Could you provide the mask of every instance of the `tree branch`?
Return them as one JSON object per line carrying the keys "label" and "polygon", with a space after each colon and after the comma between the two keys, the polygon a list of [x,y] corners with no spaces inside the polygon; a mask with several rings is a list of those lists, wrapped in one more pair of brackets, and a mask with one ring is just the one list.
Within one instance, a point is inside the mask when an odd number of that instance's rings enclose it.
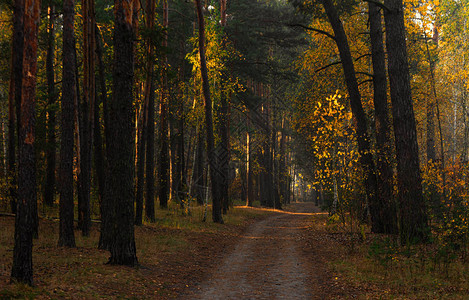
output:
{"label": "tree branch", "polygon": [[330,38],[334,40],[334,41],[336,40],[335,36],[325,31],[311,27],[300,24],[284,24],[291,27],[298,27],[311,31],[325,35]]}
{"label": "tree branch", "polygon": [[320,68],[316,70],[315,69],[315,73],[317,73],[330,67],[335,65],[343,63],[341,61],[337,61],[332,63],[331,63]]}
{"label": "tree branch", "polygon": [[367,75],[365,76],[373,77],[374,75],[370,73],[364,72],[356,72],[356,74]]}
{"label": "tree branch", "polygon": [[359,86],[363,84],[368,82],[372,82],[374,80],[370,79],[366,79],[368,80],[365,80],[361,82],[358,84]]}
{"label": "tree branch", "polygon": [[372,55],[370,53],[366,53],[366,54],[361,55],[354,60],[357,61],[361,59],[362,58],[367,57]]}

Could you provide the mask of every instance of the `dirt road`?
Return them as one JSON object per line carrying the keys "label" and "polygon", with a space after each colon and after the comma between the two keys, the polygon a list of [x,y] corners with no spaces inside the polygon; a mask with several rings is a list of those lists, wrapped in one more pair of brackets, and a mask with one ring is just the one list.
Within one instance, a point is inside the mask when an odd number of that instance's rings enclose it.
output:
{"label": "dirt road", "polygon": [[306,238],[308,223],[314,213],[318,212],[318,208],[311,203],[292,204],[286,212],[277,214],[254,224],[242,235],[241,240],[226,258],[222,264],[211,276],[209,280],[201,284],[197,293],[194,298],[199,299],[325,299],[324,284],[331,278],[321,260],[312,261],[310,255],[305,255],[304,246]]}

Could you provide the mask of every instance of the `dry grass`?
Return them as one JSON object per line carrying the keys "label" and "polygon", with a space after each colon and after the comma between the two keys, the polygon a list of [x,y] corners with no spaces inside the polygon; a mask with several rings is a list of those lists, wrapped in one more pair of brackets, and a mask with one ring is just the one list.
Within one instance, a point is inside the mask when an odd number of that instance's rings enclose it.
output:
{"label": "dry grass", "polygon": [[328,232],[338,246],[338,257],[328,262],[334,272],[353,289],[357,290],[357,298],[362,299],[469,299],[469,262],[458,255],[451,257],[442,257],[441,252],[436,245],[424,245],[408,247],[400,247],[389,237],[367,233],[364,242],[361,237],[365,236],[359,232],[352,234],[329,229],[334,226],[323,222],[316,222],[316,226],[321,226],[323,231]]}
{"label": "dry grass", "polygon": [[[112,298],[138,299],[143,298],[162,299],[173,298],[202,280],[207,274],[221,259],[223,255],[236,241],[238,236],[251,221],[271,213],[260,209],[233,208],[225,218],[225,225],[211,223],[210,207],[207,216],[208,222],[201,222],[203,215],[203,207],[193,207],[191,216],[184,215],[175,207],[171,207],[167,210],[158,210],[156,223],[144,225],[135,229],[137,252],[140,266],[136,268],[107,265],[108,252],[96,249],[99,237],[98,224],[94,223],[90,237],[82,237],[79,231],[75,231],[77,249],[57,248],[58,232],[58,220],[40,219],[40,238],[34,241],[33,259],[35,276],[35,286],[31,288],[20,284],[10,284],[14,227],[14,217],[0,217],[0,299],[19,298],[50,299],[64,298],[83,299]],[[46,215],[53,216],[56,212],[48,211]]]}

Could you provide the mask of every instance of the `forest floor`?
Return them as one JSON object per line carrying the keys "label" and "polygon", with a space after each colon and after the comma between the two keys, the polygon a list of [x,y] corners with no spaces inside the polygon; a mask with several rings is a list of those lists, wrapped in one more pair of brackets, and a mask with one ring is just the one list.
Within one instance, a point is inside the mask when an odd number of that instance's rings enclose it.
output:
{"label": "forest floor", "polygon": [[349,230],[336,221],[332,222],[327,213],[323,213],[311,203],[294,203],[281,210],[240,207],[233,207],[224,218],[226,224],[215,224],[211,221],[203,222],[203,207],[194,207],[191,216],[184,215],[175,207],[165,211],[157,210],[157,223],[135,227],[135,233],[139,268],[106,265],[109,252],[97,249],[99,234],[99,223],[94,223],[90,237],[84,237],[76,230],[77,248],[71,249],[57,247],[58,223],[56,219],[40,218],[40,239],[34,240],[33,257],[35,286],[31,288],[20,284],[10,284],[14,228],[14,217],[0,216],[0,299],[23,298],[38,299],[356,299],[469,299],[468,264],[454,263],[450,265],[435,266],[431,256],[421,255],[430,249],[419,249],[411,254],[388,253],[386,244],[379,248],[373,246],[376,241],[385,241],[387,237],[369,234],[365,228]]}
{"label": "forest floor", "polygon": [[331,243],[327,232],[315,230],[327,219],[327,214],[320,213],[318,208],[310,203],[291,204],[284,211],[258,208],[236,207],[230,210],[223,225],[201,221],[203,214],[201,206],[193,209],[192,216],[185,216],[177,209],[158,212],[157,223],[136,227],[135,235],[140,266],[136,268],[107,265],[108,252],[96,249],[99,236],[99,224],[94,222],[91,237],[84,237],[76,230],[77,249],[57,248],[58,222],[54,219],[40,218],[40,238],[34,241],[33,257],[35,286],[31,288],[23,285],[9,283],[12,257],[14,226],[14,217],[0,216],[0,299],[21,298],[48,299],[87,299],[98,298],[165,299],[171,298],[188,299],[230,299],[248,298],[265,299],[298,299],[349,298],[353,295],[353,289],[340,282],[327,263],[338,257],[338,247]]}

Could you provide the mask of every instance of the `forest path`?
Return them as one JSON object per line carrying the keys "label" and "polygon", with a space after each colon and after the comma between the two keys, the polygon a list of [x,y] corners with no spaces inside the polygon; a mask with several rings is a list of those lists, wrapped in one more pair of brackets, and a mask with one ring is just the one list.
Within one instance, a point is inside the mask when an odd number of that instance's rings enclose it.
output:
{"label": "forest path", "polygon": [[241,241],[237,244],[232,252],[228,253],[220,267],[214,272],[208,280],[199,286],[199,292],[194,296],[197,299],[325,299],[324,284],[330,277],[327,273],[327,269],[323,262],[317,259],[312,259],[303,246],[308,239],[308,226],[313,214],[320,211],[313,203],[296,203],[289,206],[287,211],[279,213],[259,222],[252,224],[241,237]]}

